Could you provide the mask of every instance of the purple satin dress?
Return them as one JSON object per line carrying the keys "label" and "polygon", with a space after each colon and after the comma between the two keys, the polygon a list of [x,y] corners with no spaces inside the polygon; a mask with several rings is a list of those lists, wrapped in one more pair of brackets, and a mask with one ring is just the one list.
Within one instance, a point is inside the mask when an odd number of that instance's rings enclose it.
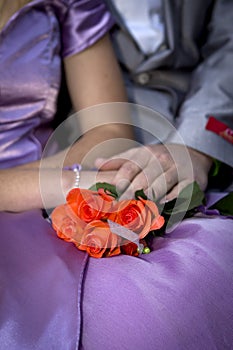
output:
{"label": "purple satin dress", "polygon": [[[152,253],[138,257],[123,256],[101,259],[90,258],[71,244],[59,239],[47,221],[43,219],[40,209],[21,213],[0,213],[0,350],[73,350],[77,349],[92,350],[136,350],[174,350],[233,349],[233,220],[218,216],[208,218],[194,218],[185,220],[172,232],[164,237],[154,239]],[[0,167],[5,168],[39,159],[46,140],[51,131],[51,123],[54,117],[61,76],[61,58],[81,51],[101,37],[112,26],[112,20],[102,3],[97,0],[60,1],[56,0],[44,1],[34,0],[13,16],[1,33],[0,44]]]}

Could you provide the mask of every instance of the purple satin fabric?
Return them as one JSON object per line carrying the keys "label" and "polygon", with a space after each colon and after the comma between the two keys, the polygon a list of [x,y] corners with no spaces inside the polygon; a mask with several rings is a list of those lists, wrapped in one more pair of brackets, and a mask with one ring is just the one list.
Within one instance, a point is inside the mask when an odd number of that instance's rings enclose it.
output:
{"label": "purple satin fabric", "polygon": [[1,241],[0,248],[0,349],[23,350],[36,349],[40,350],[51,349],[74,349],[78,348],[80,333],[80,305],[82,286],[82,279],[87,257],[85,253],[77,251],[75,247],[57,238],[55,233],[48,222],[43,219],[40,209],[19,214],[5,213],[0,213],[0,237]]}
{"label": "purple satin fabric", "polygon": [[[82,50],[96,42],[97,38],[102,37],[106,32],[106,28],[110,28],[114,23],[113,19],[107,11],[103,1],[99,0],[92,1],[88,0],[83,0],[79,1],[68,1],[72,3],[72,11],[69,11],[63,24],[62,36],[63,50],[63,56],[67,56],[72,55],[76,51],[77,53],[77,45],[78,47],[78,51]],[[67,33],[71,33],[72,31],[72,35],[67,36]]]}
{"label": "purple satin fabric", "polygon": [[52,122],[56,109],[56,104],[61,81],[61,58],[78,53],[97,41],[109,30],[113,23],[112,19],[104,4],[99,0],[62,0],[35,0],[30,2],[15,14],[0,33],[0,168],[7,168],[39,159],[45,144],[52,131]]}
{"label": "purple satin fabric", "polygon": [[70,243],[64,242],[58,238],[48,222],[43,219],[40,211],[35,210],[18,214],[0,213],[1,234],[0,259],[0,349],[25,350],[63,349],[68,350],[82,349],[87,350],[117,349],[122,348],[127,350],[142,349],[152,350],[157,349],[173,350],[232,349],[233,341],[233,276],[232,272],[233,260],[233,220],[218,216],[209,219],[197,217],[185,220],[172,232],[164,237],[154,239],[152,253],[137,258],[126,256],[99,259],[89,258]]}
{"label": "purple satin fabric", "polygon": [[136,349],[187,350],[219,349],[233,350],[233,220],[218,216],[199,218],[186,219],[172,232],[164,237],[155,238],[153,242],[153,252],[147,255],[143,255],[139,258],[124,256],[97,260],[90,257],[85,277],[82,308],[83,318],[82,345],[84,350],[119,349],[132,350]]}

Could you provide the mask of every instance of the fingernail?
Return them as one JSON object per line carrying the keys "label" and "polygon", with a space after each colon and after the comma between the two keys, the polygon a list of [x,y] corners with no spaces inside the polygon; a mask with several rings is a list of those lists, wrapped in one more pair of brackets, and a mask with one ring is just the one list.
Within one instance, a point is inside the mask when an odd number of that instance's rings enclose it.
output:
{"label": "fingernail", "polygon": [[165,204],[175,199],[176,197],[172,198],[166,199],[168,198],[162,199],[160,200],[160,204]]}

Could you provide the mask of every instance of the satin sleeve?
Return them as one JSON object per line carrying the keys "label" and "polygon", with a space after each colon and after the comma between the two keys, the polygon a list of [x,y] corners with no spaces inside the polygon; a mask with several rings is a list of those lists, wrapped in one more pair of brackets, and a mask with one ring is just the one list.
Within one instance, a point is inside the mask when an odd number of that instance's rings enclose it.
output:
{"label": "satin sleeve", "polygon": [[104,2],[100,0],[68,0],[63,2],[62,0],[63,6],[59,6],[59,16],[61,31],[62,47],[62,51],[61,53],[63,58],[78,53],[92,45],[107,33],[113,25],[114,21]]}

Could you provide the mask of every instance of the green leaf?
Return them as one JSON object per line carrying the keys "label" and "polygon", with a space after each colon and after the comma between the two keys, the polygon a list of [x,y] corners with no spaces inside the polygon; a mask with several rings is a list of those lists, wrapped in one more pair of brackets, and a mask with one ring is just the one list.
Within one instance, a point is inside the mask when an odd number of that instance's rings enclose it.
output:
{"label": "green leaf", "polygon": [[177,198],[170,201],[166,203],[165,204],[162,212],[163,214],[172,215],[180,213],[186,213],[194,209],[200,205],[204,203],[205,197],[204,192],[200,189],[199,185],[195,182],[193,182],[193,183],[186,186],[180,193]]}
{"label": "green leaf", "polygon": [[89,188],[89,190],[94,191],[98,191],[98,189],[103,188],[105,192],[107,192],[111,195],[116,199],[120,198],[119,197],[118,192],[117,194],[116,186],[105,182],[99,182],[97,183],[96,183],[92,186]]}
{"label": "green leaf", "polygon": [[161,213],[165,220],[165,224],[163,228],[164,230],[170,227],[177,222],[184,219],[184,218],[191,217],[196,213],[196,208],[201,205],[204,204],[205,198],[204,192],[200,189],[199,185],[195,182],[193,182],[185,187],[180,193],[177,198],[166,203],[162,209],[159,204],[159,209]]}
{"label": "green leaf", "polygon": [[143,190],[142,188],[141,190],[137,190],[135,193],[135,198],[136,200],[140,200],[140,198],[147,200],[148,199]]}
{"label": "green leaf", "polygon": [[209,209],[215,209],[219,210],[219,212],[223,215],[233,215],[233,192],[230,192],[230,193],[211,206]]}

